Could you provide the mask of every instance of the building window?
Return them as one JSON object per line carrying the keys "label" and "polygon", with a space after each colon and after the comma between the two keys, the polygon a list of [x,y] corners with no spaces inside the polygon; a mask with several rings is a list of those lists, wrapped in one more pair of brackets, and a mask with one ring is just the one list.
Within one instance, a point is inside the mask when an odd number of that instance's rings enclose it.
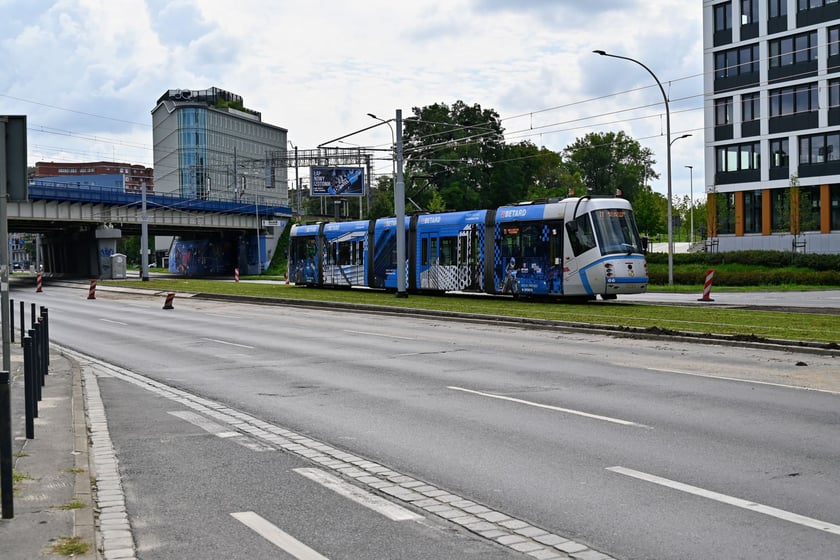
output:
{"label": "building window", "polygon": [[771,191],[771,228],[773,232],[790,232],[790,188],[783,188],[781,189],[775,189]]}
{"label": "building window", "polygon": [[754,190],[743,192],[744,200],[744,233],[762,233],[762,190]]}
{"label": "building window", "polygon": [[805,11],[822,8],[828,5],[835,4],[839,1],[837,0],[798,0],[798,11]]}
{"label": "building window", "polygon": [[768,10],[769,18],[774,18],[783,17],[787,16],[787,0],[768,0]]}
{"label": "building window", "polygon": [[782,88],[769,91],[768,99],[769,105],[769,113],[771,118],[818,110],[818,89],[817,84],[805,84],[796,86]]}
{"label": "building window", "polygon": [[742,120],[745,122],[757,120],[760,118],[760,94],[756,92],[757,93],[743,94],[741,98],[742,102]]}
{"label": "building window", "polygon": [[831,230],[840,230],[840,185],[835,184],[830,186],[830,222],[829,226]]}
{"label": "building window", "polygon": [[828,81],[828,88],[829,108],[835,108],[840,107],[840,79],[836,79]]}
{"label": "building window", "polygon": [[770,168],[787,168],[789,165],[789,138],[771,139],[769,144],[771,161],[770,162]]}
{"label": "building window", "polygon": [[717,193],[715,202],[717,234],[735,234],[735,193]]}
{"label": "building window", "polygon": [[726,78],[753,73],[758,73],[759,69],[759,50],[757,45],[753,45],[722,51],[715,53],[715,78]]}
{"label": "building window", "polygon": [[800,148],[799,161],[800,165],[809,165],[823,163],[833,161],[840,161],[840,132],[834,132],[832,133],[820,134],[808,136],[801,136],[799,139],[799,150]]}
{"label": "building window", "polygon": [[720,98],[715,100],[715,126],[731,125],[733,120],[732,113],[733,97],[727,97],[725,98]]}
{"label": "building window", "polygon": [[810,32],[768,41],[769,53],[769,64],[771,68],[776,68],[811,61],[817,60],[817,31]]}
{"label": "building window", "polygon": [[746,25],[757,22],[758,14],[758,0],[741,0],[741,25]]}
{"label": "building window", "polygon": [[828,56],[835,56],[840,55],[840,27],[829,27],[828,30]]}
{"label": "building window", "polygon": [[760,169],[760,145],[757,141],[753,143],[741,144],[722,147],[717,148],[717,167],[716,171],[719,173],[729,173],[741,171],[752,171]]}
{"label": "building window", "polygon": [[799,231],[819,231],[821,218],[820,199],[820,186],[799,187],[799,214],[800,216]]}
{"label": "building window", "polygon": [[714,15],[715,27],[714,31],[718,32],[731,30],[732,26],[732,7],[730,1],[722,4],[718,4],[714,6]]}

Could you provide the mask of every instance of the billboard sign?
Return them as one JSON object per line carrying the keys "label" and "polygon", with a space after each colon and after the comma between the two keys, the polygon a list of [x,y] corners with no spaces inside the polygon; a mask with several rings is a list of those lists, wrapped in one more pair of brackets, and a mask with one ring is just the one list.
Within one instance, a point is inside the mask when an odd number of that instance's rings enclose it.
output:
{"label": "billboard sign", "polygon": [[310,196],[364,196],[364,175],[363,168],[357,167],[352,168],[344,167],[311,167]]}

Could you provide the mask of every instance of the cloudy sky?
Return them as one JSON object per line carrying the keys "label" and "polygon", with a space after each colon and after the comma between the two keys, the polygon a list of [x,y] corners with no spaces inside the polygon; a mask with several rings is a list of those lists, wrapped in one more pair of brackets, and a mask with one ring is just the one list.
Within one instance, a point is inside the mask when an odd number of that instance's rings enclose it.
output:
{"label": "cloudy sky", "polygon": [[[301,148],[313,148],[326,141],[375,124],[367,113],[390,119],[399,108],[407,118],[415,107],[461,100],[499,113],[509,142],[527,141],[559,151],[588,132],[624,131],[653,151],[661,178],[650,185],[665,195],[665,122],[662,95],[650,75],[636,63],[593,55],[594,48],[640,60],[656,74],[671,99],[672,137],[693,134],[673,144],[673,195],[686,196],[690,189],[688,164],[693,166],[694,197],[703,192],[702,0],[235,0],[0,0],[0,114],[28,115],[29,162],[115,160],[153,166],[151,116],[155,101],[170,88],[205,89],[215,86],[242,95],[246,106],[261,112],[264,121],[287,129],[290,141]],[[348,143],[387,148],[392,136],[386,126],[345,139]],[[390,162],[379,162],[377,172],[390,172]]]}

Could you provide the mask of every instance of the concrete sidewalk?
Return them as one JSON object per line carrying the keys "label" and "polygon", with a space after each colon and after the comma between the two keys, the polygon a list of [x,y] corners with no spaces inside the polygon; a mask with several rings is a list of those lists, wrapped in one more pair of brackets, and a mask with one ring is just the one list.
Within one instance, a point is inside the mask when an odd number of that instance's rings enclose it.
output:
{"label": "concrete sidewalk", "polygon": [[87,552],[77,552],[72,558],[87,559],[101,558],[96,549],[95,516],[92,490],[95,473],[91,472],[81,372],[77,364],[54,350],[50,354],[49,373],[42,388],[42,399],[38,404],[38,416],[35,420],[34,439],[26,440],[25,421],[23,359],[20,340],[16,340],[11,349],[11,392],[14,487],[14,518],[0,520],[0,557],[4,560],[25,560],[70,557],[68,553],[75,543],[87,548]]}

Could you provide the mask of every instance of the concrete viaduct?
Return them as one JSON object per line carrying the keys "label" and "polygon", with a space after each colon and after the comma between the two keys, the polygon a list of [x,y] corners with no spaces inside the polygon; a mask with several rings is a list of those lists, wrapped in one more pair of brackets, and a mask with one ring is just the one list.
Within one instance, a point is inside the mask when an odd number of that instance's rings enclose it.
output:
{"label": "concrete viaduct", "polygon": [[[28,185],[27,200],[9,201],[7,208],[9,233],[41,233],[41,253],[45,270],[49,273],[72,276],[76,275],[99,277],[103,269],[102,258],[116,249],[116,240],[123,236],[140,235],[143,222],[142,195],[92,187],[77,187],[41,181]],[[265,252],[272,256],[283,228],[265,223],[285,223],[292,213],[289,207],[265,203],[262,198],[220,199],[198,199],[182,198],[169,192],[146,195],[146,222],[149,236],[214,237],[226,232],[256,239],[258,229]]]}

